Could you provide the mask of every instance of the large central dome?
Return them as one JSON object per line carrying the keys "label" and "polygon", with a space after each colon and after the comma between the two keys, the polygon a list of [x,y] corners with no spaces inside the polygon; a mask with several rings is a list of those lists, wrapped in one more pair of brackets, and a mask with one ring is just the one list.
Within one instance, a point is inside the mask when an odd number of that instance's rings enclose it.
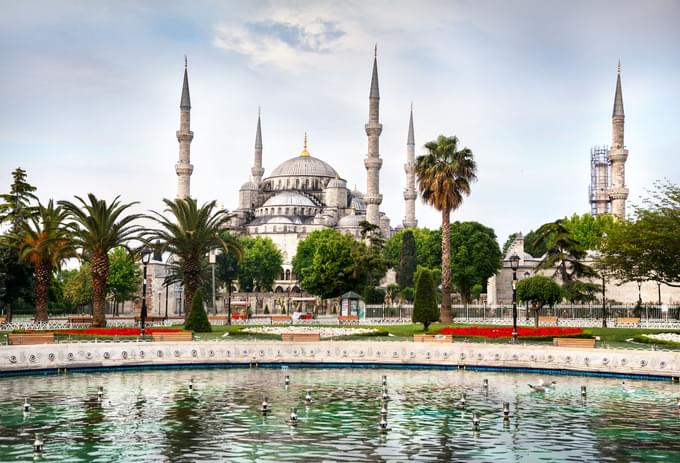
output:
{"label": "large central dome", "polygon": [[282,163],[273,170],[270,177],[306,176],[313,176],[334,178],[338,176],[337,172],[327,163],[317,158],[310,156],[297,156]]}

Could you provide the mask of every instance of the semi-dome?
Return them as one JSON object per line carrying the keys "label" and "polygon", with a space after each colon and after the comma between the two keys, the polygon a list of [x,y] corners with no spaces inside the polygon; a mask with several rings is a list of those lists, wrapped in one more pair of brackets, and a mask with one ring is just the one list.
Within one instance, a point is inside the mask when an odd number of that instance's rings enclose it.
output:
{"label": "semi-dome", "polygon": [[312,176],[323,177],[329,177],[333,178],[338,176],[337,172],[327,163],[317,158],[310,156],[297,156],[282,163],[273,170],[269,178],[276,177]]}
{"label": "semi-dome", "polygon": [[242,185],[240,189],[242,191],[257,191],[258,189],[258,185],[251,181],[248,181]]}
{"label": "semi-dome", "polygon": [[359,224],[361,220],[364,220],[364,217],[353,213],[343,217],[339,220],[337,224],[337,228],[359,228]]}
{"label": "semi-dome", "polygon": [[365,211],[366,207],[362,198],[357,197],[353,197],[351,200],[350,207],[356,210],[357,211]]}
{"label": "semi-dome", "polygon": [[317,207],[317,205],[308,197],[298,193],[290,191],[284,191],[268,199],[261,207],[282,206],[290,206],[313,207]]}
{"label": "semi-dome", "polygon": [[336,177],[332,179],[331,179],[327,185],[326,188],[344,188],[347,186],[346,185],[345,181],[337,177]]}

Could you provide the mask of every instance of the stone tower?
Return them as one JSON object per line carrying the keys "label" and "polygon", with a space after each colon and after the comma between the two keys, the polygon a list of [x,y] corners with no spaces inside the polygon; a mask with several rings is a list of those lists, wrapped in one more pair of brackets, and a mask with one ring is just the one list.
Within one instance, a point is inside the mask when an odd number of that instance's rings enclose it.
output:
{"label": "stone tower", "polygon": [[368,139],[368,152],[364,163],[367,171],[367,188],[364,200],[366,207],[367,221],[372,224],[380,226],[380,216],[379,207],[382,201],[382,196],[379,192],[379,174],[382,163],[379,151],[379,137],[382,131],[382,125],[379,121],[379,92],[377,62],[377,46],[376,44],[373,66],[369,98],[369,118],[365,128]]}
{"label": "stone tower", "polygon": [[625,117],[624,112],[621,82],[620,62],[619,62],[617,74],[617,78],[615,95],[612,118],[612,143],[608,153],[608,157],[611,164],[611,187],[609,191],[609,196],[611,200],[611,211],[613,216],[618,219],[625,219],[625,203],[628,196],[629,192],[625,185],[625,165],[628,155],[628,151],[625,147],[624,140],[624,123]]}
{"label": "stone tower", "polygon": [[187,61],[185,56],[185,68],[180,107],[180,127],[176,134],[177,139],[179,143],[179,160],[175,166],[176,173],[178,177],[177,199],[185,199],[190,197],[190,177],[193,171],[193,166],[190,162],[190,145],[193,139],[194,134],[190,129],[190,112],[191,108],[188,79]]}
{"label": "stone tower", "polygon": [[258,187],[261,183],[264,170],[262,166],[262,149],[263,151],[261,128],[260,111],[258,107],[258,116],[256,134],[255,144],[254,149],[254,164],[251,170],[252,180]]}
{"label": "stone tower", "polygon": [[406,175],[406,186],[404,191],[405,209],[405,217],[403,223],[404,228],[411,228],[417,226],[417,221],[415,217],[415,200],[417,197],[417,193],[415,189],[415,146],[413,120],[413,109],[411,104],[407,141],[406,160],[404,167]]}

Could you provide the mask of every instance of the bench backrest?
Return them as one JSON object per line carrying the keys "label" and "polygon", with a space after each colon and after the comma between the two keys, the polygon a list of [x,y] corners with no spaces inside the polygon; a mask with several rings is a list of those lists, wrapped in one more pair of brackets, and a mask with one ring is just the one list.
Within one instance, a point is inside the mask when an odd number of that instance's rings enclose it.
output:
{"label": "bench backrest", "polygon": [[54,343],[54,333],[28,333],[26,334],[8,334],[8,343],[12,345],[18,345],[41,344],[50,344]]}

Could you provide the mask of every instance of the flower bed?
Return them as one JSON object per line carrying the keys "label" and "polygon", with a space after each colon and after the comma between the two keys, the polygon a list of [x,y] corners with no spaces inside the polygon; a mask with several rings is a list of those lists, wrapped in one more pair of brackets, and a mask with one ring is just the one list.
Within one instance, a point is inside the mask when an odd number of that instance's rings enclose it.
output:
{"label": "flower bed", "polygon": [[259,334],[280,335],[284,333],[302,333],[307,332],[320,333],[320,338],[328,338],[344,336],[359,335],[372,335],[380,331],[379,330],[370,328],[346,328],[324,327],[315,327],[295,326],[277,327],[271,326],[273,327],[260,327],[244,328],[240,330],[242,333]]}
{"label": "flower bed", "polygon": [[[512,327],[485,327],[472,326],[468,327],[446,327],[439,330],[439,334],[451,335],[458,337],[472,337],[497,338],[508,338],[512,336]],[[526,338],[550,338],[564,336],[571,336],[583,334],[583,329],[579,328],[540,327],[539,328],[523,327],[518,327],[518,336]]]}
{"label": "flower bed", "polygon": [[[78,335],[90,335],[113,336],[140,336],[141,332],[140,328],[110,327],[112,328],[97,328],[75,329],[62,329],[53,331],[55,334]],[[177,328],[145,328],[145,334],[148,335],[154,333],[179,332],[183,330]]]}
{"label": "flower bed", "polygon": [[649,344],[656,344],[672,346],[676,347],[680,346],[680,333],[668,332],[670,333],[648,334],[637,335],[632,339],[637,342]]}

